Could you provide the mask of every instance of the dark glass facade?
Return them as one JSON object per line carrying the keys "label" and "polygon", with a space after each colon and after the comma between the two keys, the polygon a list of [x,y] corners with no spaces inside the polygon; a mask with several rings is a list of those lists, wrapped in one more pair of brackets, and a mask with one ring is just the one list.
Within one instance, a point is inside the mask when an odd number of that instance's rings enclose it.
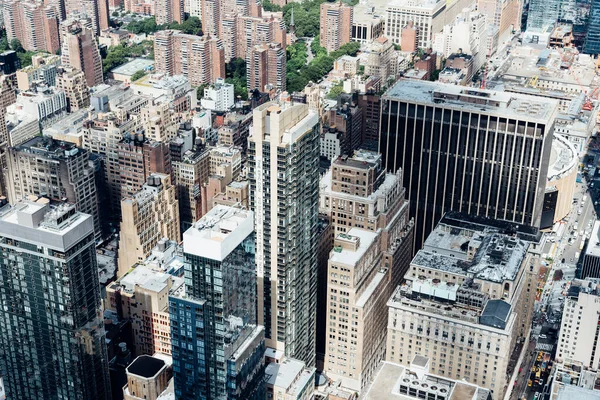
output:
{"label": "dark glass facade", "polygon": [[265,399],[263,354],[265,349],[263,327],[256,327],[256,295],[255,240],[252,234],[245,239],[221,261],[185,253],[185,296],[170,297],[171,336],[175,390],[176,398],[184,400],[213,399]]}
{"label": "dark glass facade", "polygon": [[583,48],[583,52],[587,54],[596,55],[600,54],[600,0],[593,0],[591,6],[589,15],[587,23],[587,31],[585,40]]}
{"label": "dark glass facade", "polygon": [[472,107],[459,108],[455,105],[451,108],[436,104],[420,104],[384,96],[382,106],[382,116],[379,145],[388,171],[403,170],[403,179],[411,205],[411,216],[415,218],[415,240],[414,249],[420,249],[424,241],[444,214],[451,210],[536,227],[540,225],[551,143],[552,126],[537,122],[533,122],[474,111]]}
{"label": "dark glass facade", "polygon": [[105,338],[101,315],[100,290],[93,232],[91,228],[86,235],[64,251],[29,243],[34,237],[0,237],[0,375],[4,380],[8,399],[30,400],[47,399],[74,399],[105,400],[111,397]]}

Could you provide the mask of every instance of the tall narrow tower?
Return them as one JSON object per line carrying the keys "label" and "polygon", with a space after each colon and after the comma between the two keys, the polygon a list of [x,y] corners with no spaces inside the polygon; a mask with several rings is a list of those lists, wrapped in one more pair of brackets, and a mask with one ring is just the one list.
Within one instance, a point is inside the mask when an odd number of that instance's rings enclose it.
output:
{"label": "tall narrow tower", "polygon": [[310,365],[315,364],[315,342],[317,274],[316,244],[317,238],[319,174],[318,170],[319,148],[319,132],[318,115],[305,104],[295,104],[270,102],[262,105],[254,110],[253,125],[249,142],[249,171],[251,186],[251,208],[255,211],[256,257],[258,288],[258,323],[265,326],[266,346],[283,352],[288,357],[299,359]]}

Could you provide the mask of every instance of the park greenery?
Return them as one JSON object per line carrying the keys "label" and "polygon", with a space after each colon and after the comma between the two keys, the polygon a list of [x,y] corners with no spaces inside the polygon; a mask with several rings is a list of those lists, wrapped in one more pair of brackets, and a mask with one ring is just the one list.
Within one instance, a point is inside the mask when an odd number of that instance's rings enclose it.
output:
{"label": "park greenery", "polygon": [[144,41],[138,44],[129,44],[123,43],[109,48],[106,56],[103,61],[103,69],[105,74],[109,72],[113,69],[129,61],[130,58],[141,57],[154,58],[153,49],[153,43],[150,41]]}
{"label": "park greenery", "polygon": [[303,90],[306,85],[311,81],[316,82],[320,81],[327,73],[333,69],[334,61],[338,58],[344,55],[356,56],[360,48],[360,43],[352,42],[343,45],[339,49],[328,54],[326,50],[320,46],[318,37],[312,41],[310,50],[315,57],[307,64],[307,45],[303,42],[298,42],[288,47],[287,54],[287,89],[290,93]]}
{"label": "park greenery", "polygon": [[244,100],[248,99],[247,81],[246,72],[246,63],[244,59],[240,58],[237,58],[232,60],[226,64],[226,83],[234,84],[234,95]]}
{"label": "park greenery", "polygon": [[21,44],[18,39],[14,39],[9,42],[6,36],[5,31],[1,31],[0,36],[0,52],[4,52],[9,50],[13,50],[16,52],[21,64],[21,68],[26,67],[32,64],[32,57],[41,52],[26,51]]}
{"label": "park greenery", "polygon": [[136,34],[153,34],[158,31],[168,29],[173,29],[182,31],[183,33],[202,36],[202,27],[200,19],[196,17],[190,17],[182,23],[173,22],[169,24],[156,25],[155,17],[150,17],[145,19],[131,22],[124,28],[130,32]]}

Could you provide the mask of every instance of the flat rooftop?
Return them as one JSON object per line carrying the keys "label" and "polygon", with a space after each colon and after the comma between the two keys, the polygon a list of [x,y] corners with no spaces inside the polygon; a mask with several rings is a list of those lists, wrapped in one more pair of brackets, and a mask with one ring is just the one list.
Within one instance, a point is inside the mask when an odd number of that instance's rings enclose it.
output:
{"label": "flat rooftop", "polygon": [[245,239],[254,231],[253,212],[223,205],[217,205],[185,232],[183,236],[184,248],[184,253],[193,254],[202,257],[218,261],[222,261]]}
{"label": "flat rooftop", "polygon": [[548,172],[548,179],[551,183],[552,180],[562,178],[564,175],[574,171],[577,167],[578,163],[578,159],[577,152],[572,144],[563,136],[557,133],[554,133],[554,137],[552,144]]}
{"label": "flat rooftop", "polygon": [[299,360],[291,359],[287,359],[280,363],[272,363],[268,364],[265,370],[265,375],[267,378],[267,385],[277,386],[285,389],[286,390],[290,389],[295,380],[301,373],[304,368],[305,364]]}
{"label": "flat rooftop", "polygon": [[409,400],[418,399],[418,397],[402,393],[401,385],[406,388],[417,387],[422,390],[443,395],[449,400],[486,400],[491,397],[488,389],[481,388],[476,385],[462,381],[458,381],[442,377],[427,373],[414,372],[408,367],[389,362],[383,362],[372,383],[361,398],[365,400],[380,400],[384,399],[389,400]]}
{"label": "flat rooftop", "polygon": [[111,73],[120,75],[129,76],[134,75],[137,71],[151,69],[154,65],[154,60],[143,58],[136,58],[112,70]]}
{"label": "flat rooftop", "polygon": [[377,233],[353,227],[347,232],[343,234],[340,234],[335,238],[346,241],[359,241],[358,246],[356,250],[343,248],[342,246],[334,246],[329,259],[332,262],[339,263],[351,266],[355,266],[358,261],[362,258],[368,249],[379,235]]}
{"label": "flat rooftop", "polygon": [[150,378],[155,376],[166,365],[164,360],[160,359],[147,355],[143,355],[136,358],[127,368],[128,373],[140,376],[144,378]]}
{"label": "flat rooftop", "polygon": [[[450,225],[439,223],[427,238],[422,249],[414,257],[411,264],[471,277],[477,279],[499,283],[515,279],[529,247],[528,243],[516,237],[500,233],[493,229],[481,231],[475,231]],[[471,258],[468,252],[474,252]]]}
{"label": "flat rooftop", "polygon": [[523,120],[548,124],[555,118],[558,107],[558,102],[554,100],[515,93],[501,92],[426,81],[407,79],[402,79],[384,93],[384,100],[390,99],[465,111],[469,111],[502,117],[511,117]]}

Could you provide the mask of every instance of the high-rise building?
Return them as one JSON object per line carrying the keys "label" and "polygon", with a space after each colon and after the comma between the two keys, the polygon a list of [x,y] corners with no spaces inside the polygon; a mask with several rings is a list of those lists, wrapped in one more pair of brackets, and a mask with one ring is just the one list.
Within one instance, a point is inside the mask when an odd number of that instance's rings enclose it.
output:
{"label": "high-rise building", "polygon": [[142,108],[140,113],[141,125],[148,139],[159,142],[167,142],[176,136],[179,125],[176,113],[171,108],[169,102],[160,102],[162,103],[150,104]]}
{"label": "high-rise building", "polygon": [[176,190],[172,183],[169,175],[155,173],[149,176],[146,183],[139,192],[129,198],[124,198],[121,203],[121,217],[118,267],[119,265],[118,277],[123,276],[129,269],[149,256],[152,250],[161,239],[165,238],[178,241],[180,236],[178,203],[175,196]]}
{"label": "high-rise building", "polygon": [[85,22],[81,20],[73,20],[61,23],[62,38],[61,61],[64,66],[69,66],[83,71],[88,86],[91,87],[98,85],[104,82],[103,76],[102,63],[98,47],[93,30],[86,26]]}
{"label": "high-rise building", "polygon": [[16,147],[8,149],[6,177],[9,201],[13,204],[26,198],[30,195],[43,196],[59,201],[66,201],[75,205],[77,210],[90,215],[94,224],[96,240],[101,238],[101,230],[94,170],[90,163],[88,151],[77,147],[71,143],[59,142],[47,137],[38,136]]}
{"label": "high-rise building", "polygon": [[253,212],[225,206],[217,206],[184,233],[183,242],[185,261],[185,285],[184,292],[169,297],[175,395],[177,399],[188,400],[225,398],[235,400],[265,400],[264,353],[265,349],[264,328],[256,325],[256,310],[257,290]]}
{"label": "high-rise building", "polygon": [[531,327],[539,269],[539,243],[533,238],[503,233],[510,224],[498,227],[481,224],[472,218],[463,216],[459,218],[444,218],[426,240],[423,247],[412,260],[408,273],[404,276],[406,283],[398,287],[388,302],[389,309],[386,360],[406,365],[416,356],[429,357],[431,372],[446,378],[464,380],[491,390],[494,399],[503,399],[507,388],[512,387],[508,373],[512,357],[518,357],[521,348],[514,345],[526,337]]}
{"label": "high-rise building", "polygon": [[154,0],[154,13],[157,25],[169,24],[173,22],[177,22],[180,23],[184,21],[184,0]]}
{"label": "high-rise building", "polygon": [[587,244],[583,252],[581,265],[577,275],[582,279],[593,278],[600,278],[600,220],[596,220],[595,222]]}
{"label": "high-rise building", "polygon": [[[6,196],[8,191],[6,179],[7,177],[7,148],[12,145],[11,136],[12,127],[10,118],[7,118],[7,107],[15,103],[16,101],[16,91],[14,85],[14,80],[5,75],[0,77],[0,194]],[[28,119],[33,119],[38,127],[38,133],[39,131],[39,122],[30,115],[28,115]]]}
{"label": "high-rise building", "polygon": [[344,94],[338,97],[338,105],[326,111],[324,117],[327,122],[324,126],[328,127],[330,132],[334,131],[339,134],[341,155],[351,156],[361,145],[362,141],[362,133],[363,111],[357,104],[357,95],[355,92],[352,96]]}
{"label": "high-rise building", "polygon": [[568,0],[554,0],[548,1],[532,0],[529,5],[527,20],[527,31],[536,31],[542,33],[549,29],[551,30],[556,22],[558,21],[562,14],[563,7],[568,3]]}
{"label": "high-rise building", "polygon": [[56,78],[56,84],[57,88],[65,92],[67,103],[67,110],[71,113],[81,109],[87,109],[90,105],[90,91],[87,84],[85,75],[82,71],[75,68],[67,67],[59,68],[59,72]]}
{"label": "high-rise building", "polygon": [[38,119],[42,127],[48,126],[63,118],[67,113],[67,103],[66,96],[64,91],[55,87],[49,87],[44,85],[40,85],[29,91],[20,92],[17,96],[17,105],[27,113],[32,116]]}
{"label": "high-rise building", "polygon": [[382,114],[379,145],[387,170],[395,171],[402,167],[404,182],[411,204],[411,214],[415,219],[415,250],[419,248],[445,212],[452,210],[539,228],[541,217],[557,104],[554,100],[509,93],[488,91],[438,83],[410,80],[401,80],[382,97]]}
{"label": "high-rise building", "polygon": [[4,3],[3,10],[3,16],[8,40],[18,39],[25,50],[32,51],[45,51],[51,53],[56,53],[60,44],[58,24],[58,15],[54,7],[45,5],[43,1],[29,0],[24,1],[16,0],[11,0]]}
{"label": "high-rise building", "polygon": [[256,265],[258,281],[258,323],[264,326],[268,347],[281,351],[288,357],[302,360],[309,366],[315,366],[315,348],[317,273],[317,236],[319,185],[318,161],[319,157],[319,130],[318,115],[305,104],[294,104],[269,102],[254,109],[249,148],[249,177],[251,188],[250,203],[256,217]]}
{"label": "high-rise building", "polygon": [[378,150],[380,116],[381,96],[371,89],[366,91],[366,93],[358,95],[358,107],[362,109],[362,143],[361,148],[369,150]]}
{"label": "high-rise building", "polygon": [[567,291],[563,312],[556,356],[561,360],[569,359],[581,362],[585,367],[600,371],[600,348],[598,344],[600,320],[600,280],[596,278],[589,278],[584,280],[577,279],[572,282]]}
{"label": "high-rise building", "polygon": [[204,89],[203,97],[201,100],[201,104],[203,108],[218,112],[225,112],[231,110],[234,104],[235,99],[234,96],[234,85],[226,82],[222,77],[215,80],[215,84],[209,86]]}
{"label": "high-rise building", "polygon": [[286,91],[286,52],[284,47],[276,43],[254,45],[247,54],[246,68],[247,74],[247,84],[248,92],[257,89],[261,92],[282,91]]}
{"label": "high-rise building", "polygon": [[187,151],[179,161],[173,161],[173,169],[178,192],[178,198],[180,209],[181,230],[185,230],[189,227],[202,216],[201,200],[200,196],[201,192],[201,186],[208,181],[209,171],[209,152],[204,148],[197,147],[196,149]]}
{"label": "high-rise building", "polygon": [[203,33],[208,36],[222,38],[221,23],[221,15],[222,5],[221,0],[201,0],[201,14]]}
{"label": "high-rise building", "polygon": [[4,75],[10,75],[16,73],[21,67],[21,63],[17,53],[12,50],[8,50],[0,53],[0,69]]}
{"label": "high-rise building", "polygon": [[214,36],[199,36],[184,34],[178,31],[170,30],[156,32],[154,43],[155,59],[155,68],[157,72],[162,72],[172,75],[185,75],[193,86],[214,83],[217,78],[225,78],[224,48],[221,40]]}
{"label": "high-rise building", "polygon": [[583,47],[583,53],[595,55],[600,53],[600,1],[594,0],[591,4],[587,25],[585,40]]}
{"label": "high-rise building", "polygon": [[222,34],[221,38],[224,44],[226,55],[226,61],[230,61],[233,58],[246,58],[248,53],[253,46],[262,44],[279,43],[284,50],[287,44],[286,29],[283,19],[272,15],[268,17],[255,17],[246,15],[230,14],[226,14],[223,19],[222,24]]}
{"label": "high-rise building", "polygon": [[[501,43],[512,37],[513,30],[520,30],[522,13],[524,1],[520,0],[510,0],[506,1],[498,0],[477,0],[477,11],[483,14],[486,18],[485,22],[488,27],[488,49],[495,50],[497,42]],[[530,10],[535,1],[530,1]],[[470,4],[466,4],[462,7],[470,6]]]}
{"label": "high-rise building", "polygon": [[19,69],[16,73],[17,83],[19,90],[24,91],[30,90],[34,84],[43,84],[49,86],[55,86],[56,84],[57,67],[60,63],[61,57],[57,55],[37,55],[32,57],[32,65]]}
{"label": "high-rise building", "polygon": [[73,206],[65,204],[54,207],[47,204],[46,198],[35,202],[29,201],[17,203],[11,208],[7,205],[0,213],[0,290],[4,295],[0,297],[2,328],[0,332],[0,369],[8,398],[23,399],[55,398],[107,400],[111,397],[106,346],[94,236],[94,224],[91,216],[77,212]]}
{"label": "high-rise building", "polygon": [[320,5],[320,44],[329,52],[335,51],[345,44],[350,42],[353,20],[353,7],[340,1],[336,2],[325,2]]}
{"label": "high-rise building", "polygon": [[137,122],[133,120],[121,121],[112,113],[99,113],[93,119],[84,121],[83,126],[83,147],[92,153],[101,156],[103,171],[103,183],[101,192],[103,192],[107,198],[107,207],[110,213],[107,217],[112,219],[116,222],[120,221],[121,194],[122,190],[121,185],[121,167],[119,163],[118,145],[125,135],[135,130]]}

